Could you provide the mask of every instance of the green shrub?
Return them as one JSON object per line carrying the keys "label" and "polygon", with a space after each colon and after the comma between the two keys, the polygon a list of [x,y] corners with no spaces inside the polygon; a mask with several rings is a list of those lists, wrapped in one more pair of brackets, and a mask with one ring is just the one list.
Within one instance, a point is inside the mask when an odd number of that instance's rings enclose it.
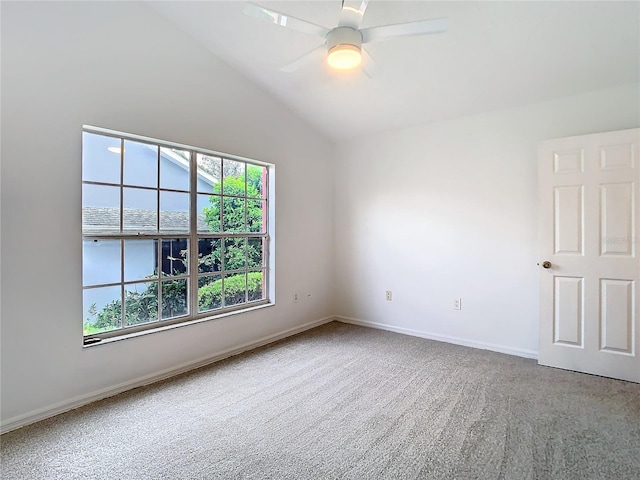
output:
{"label": "green shrub", "polygon": [[[127,292],[125,299],[125,326],[130,326],[157,320],[157,283],[153,282],[143,292]],[[110,302],[98,313],[93,305],[89,312],[94,318],[93,322],[89,319],[83,324],[84,336],[120,328],[121,324],[121,301],[117,299]],[[166,318],[186,312],[186,283],[183,279],[170,282],[165,282],[163,292],[163,317]],[[198,302],[201,310],[212,310],[222,307],[222,279],[218,279],[200,287],[198,293]],[[225,277],[225,305],[231,305],[245,303],[245,273]],[[262,296],[262,272],[249,272],[247,276],[248,302],[260,300]]]}
{"label": "green shrub", "polygon": [[[222,304],[222,279],[218,279],[199,288],[198,295],[198,302],[201,310],[206,310],[220,308]],[[225,294],[225,305],[233,305],[245,302],[245,285],[244,280],[245,276],[244,273],[226,277],[224,280]],[[251,301],[262,299],[262,272],[249,272],[247,278],[248,300]]]}

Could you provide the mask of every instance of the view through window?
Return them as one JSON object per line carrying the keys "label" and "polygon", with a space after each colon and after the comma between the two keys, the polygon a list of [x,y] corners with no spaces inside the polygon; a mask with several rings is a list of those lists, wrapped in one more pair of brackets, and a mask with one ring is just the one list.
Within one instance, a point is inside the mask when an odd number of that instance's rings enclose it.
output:
{"label": "view through window", "polygon": [[268,302],[268,177],[272,166],[232,156],[85,126],[83,131],[82,164],[83,304],[83,327],[86,344],[167,324],[189,321]]}

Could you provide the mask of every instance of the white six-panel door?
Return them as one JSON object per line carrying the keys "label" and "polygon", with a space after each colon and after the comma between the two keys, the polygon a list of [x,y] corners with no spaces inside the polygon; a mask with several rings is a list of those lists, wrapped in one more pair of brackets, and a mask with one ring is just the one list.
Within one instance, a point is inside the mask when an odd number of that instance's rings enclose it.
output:
{"label": "white six-panel door", "polygon": [[539,153],[540,232],[540,326],[539,364],[632,381],[640,383],[640,329],[638,312],[640,255],[638,242],[640,167],[639,162],[640,128],[552,140],[542,143]]}

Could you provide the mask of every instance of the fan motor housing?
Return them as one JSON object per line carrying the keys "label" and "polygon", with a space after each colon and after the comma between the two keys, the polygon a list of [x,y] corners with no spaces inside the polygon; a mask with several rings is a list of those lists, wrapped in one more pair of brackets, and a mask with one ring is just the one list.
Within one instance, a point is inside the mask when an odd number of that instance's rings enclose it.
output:
{"label": "fan motor housing", "polygon": [[362,44],[362,35],[360,31],[350,27],[342,26],[344,27],[338,27],[330,31],[326,36],[328,50],[330,51],[335,47],[341,45],[350,45],[355,47],[360,51]]}

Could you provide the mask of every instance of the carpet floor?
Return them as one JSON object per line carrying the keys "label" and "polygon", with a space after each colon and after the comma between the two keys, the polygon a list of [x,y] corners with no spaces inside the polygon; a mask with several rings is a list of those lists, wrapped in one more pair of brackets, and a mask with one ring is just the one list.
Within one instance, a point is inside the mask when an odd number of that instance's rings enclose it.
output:
{"label": "carpet floor", "polygon": [[3,435],[0,439],[2,479],[467,479],[640,479],[640,385],[539,366],[532,360],[335,322],[168,380],[106,399]]}

